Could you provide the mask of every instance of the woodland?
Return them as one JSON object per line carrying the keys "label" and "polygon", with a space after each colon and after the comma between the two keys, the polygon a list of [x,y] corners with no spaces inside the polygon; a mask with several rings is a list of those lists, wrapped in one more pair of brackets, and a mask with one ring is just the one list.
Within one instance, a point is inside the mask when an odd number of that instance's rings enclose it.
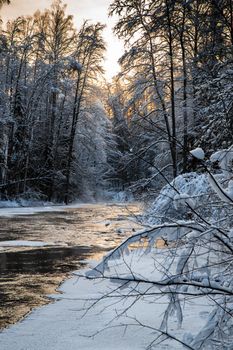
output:
{"label": "woodland", "polygon": [[2,199],[23,198],[34,198],[67,203],[78,198],[100,198],[106,190],[128,190],[136,196],[153,193],[177,175],[199,168],[199,164],[188,152],[194,148],[201,146],[208,155],[220,148],[228,148],[232,143],[233,117],[232,90],[232,49],[233,37],[231,1],[168,1],[114,1],[110,8],[110,14],[117,14],[119,19],[114,32],[125,41],[126,52],[120,59],[121,71],[111,84],[104,81],[102,65],[106,47],[102,36],[104,24],[84,22],[78,32],[74,27],[72,17],[65,14],[65,5],[56,0],[50,9],[11,21],[1,30],[0,57],[2,69],[0,79],[1,136],[0,141],[0,186]]}
{"label": "woodland", "polygon": [[[115,297],[117,291],[124,300],[134,300],[125,308],[124,315],[138,301],[147,297],[156,300],[158,294],[168,299],[160,326],[145,325],[135,318],[130,318],[126,324],[150,329],[156,334],[149,344],[147,349],[159,349],[158,344],[171,340],[187,349],[232,349],[233,338],[232,305],[232,291],[233,235],[232,222],[233,184],[232,171],[233,147],[233,0],[112,0],[108,15],[118,16],[114,32],[125,43],[125,52],[119,59],[121,70],[111,83],[104,79],[103,63],[106,47],[103,37],[104,24],[85,21],[77,31],[74,26],[72,16],[66,15],[65,6],[60,0],[56,0],[49,9],[30,16],[20,17],[2,26],[0,40],[0,162],[0,188],[2,200],[33,199],[67,204],[75,200],[109,200],[114,193],[123,193],[125,198],[131,198],[145,203],[147,209],[141,219],[146,228],[134,234],[111,252],[87,275],[87,279],[107,279],[120,285],[106,294],[106,298]],[[176,316],[180,329],[185,318],[184,303],[191,299],[206,298],[211,310],[205,324],[197,333],[174,333],[169,320]],[[134,260],[128,257],[136,254],[142,255],[140,266],[146,267],[143,272],[137,269]],[[157,239],[164,241],[163,249],[157,247]],[[139,245],[140,250],[131,249],[135,244]],[[148,276],[148,270],[157,272]]]}

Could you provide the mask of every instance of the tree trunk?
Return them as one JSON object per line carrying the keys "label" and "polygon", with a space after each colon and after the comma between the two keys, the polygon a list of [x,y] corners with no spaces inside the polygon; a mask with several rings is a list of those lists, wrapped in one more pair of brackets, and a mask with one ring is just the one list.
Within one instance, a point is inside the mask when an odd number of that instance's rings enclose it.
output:
{"label": "tree trunk", "polygon": [[174,78],[174,73],[173,52],[173,42],[172,31],[170,14],[170,10],[169,5],[167,0],[166,1],[166,10],[168,29],[168,41],[169,47],[170,69],[170,80],[171,86],[170,90],[171,108],[172,133],[172,138],[171,143],[172,147],[171,152],[172,150],[173,168],[173,177],[175,178],[177,175],[177,148],[176,129],[176,125],[175,104],[175,99]]}

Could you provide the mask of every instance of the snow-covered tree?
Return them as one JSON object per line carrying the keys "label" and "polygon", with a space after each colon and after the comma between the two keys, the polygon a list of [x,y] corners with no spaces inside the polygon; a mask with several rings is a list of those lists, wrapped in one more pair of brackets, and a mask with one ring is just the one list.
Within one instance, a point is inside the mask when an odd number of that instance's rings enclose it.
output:
{"label": "snow-covered tree", "polygon": [[76,63],[73,68],[76,76],[75,79],[75,89],[73,106],[71,127],[69,139],[69,147],[67,156],[66,173],[66,180],[65,201],[67,204],[69,200],[70,182],[70,177],[72,169],[75,135],[76,137],[77,128],[81,113],[85,104],[85,97],[90,90],[91,84],[99,74],[103,73],[102,62],[105,49],[105,44],[102,36],[102,32],[104,28],[103,24],[98,23],[94,25],[85,21],[78,35],[77,48],[74,54],[74,58]]}
{"label": "snow-covered tree", "polygon": [[[118,320],[123,328],[136,327],[142,327],[153,332],[148,340],[149,348],[157,348],[162,342],[175,348],[177,343],[189,349],[216,349],[231,348],[233,339],[232,324],[232,268],[233,256],[232,233],[233,218],[232,213],[233,198],[232,183],[232,168],[233,152],[232,147],[218,151],[211,155],[210,163],[219,162],[220,169],[215,175],[210,169],[206,168],[206,173],[200,174],[195,173],[179,176],[163,188],[146,220],[148,228],[138,232],[124,241],[121,245],[112,251],[91,271],[87,273],[87,278],[108,279],[114,283],[108,293],[100,299],[99,303],[109,297],[115,301],[124,299],[125,311],[116,312],[117,317],[112,320],[114,326],[118,326]],[[154,323],[146,324],[140,317],[140,313],[132,316],[130,310],[138,303],[142,304],[147,308],[147,303],[154,308]],[[193,156],[203,162],[203,151],[199,148],[192,151]],[[203,321],[200,316],[200,304],[205,308],[206,316]],[[190,322],[190,311],[193,319],[197,320],[195,327]],[[192,307],[188,306],[191,301]],[[160,311],[156,313],[158,307]]]}
{"label": "snow-covered tree", "polygon": [[[97,77],[103,73],[101,66],[105,45],[102,38],[103,25],[84,23],[79,32],[74,31],[72,16],[65,14],[65,6],[61,1],[54,1],[51,8],[42,12],[38,11],[32,16],[20,17],[13,21],[9,21],[4,29],[1,29],[1,51],[0,55],[1,65],[6,67],[0,74],[1,94],[0,98],[1,120],[1,192],[3,197],[28,196],[41,196],[50,200],[68,200],[73,190],[70,190],[70,178],[81,177],[88,169],[88,163],[82,166],[86,168],[73,170],[73,163],[76,163],[78,156],[74,149],[76,135],[83,130],[77,130],[80,116],[90,112],[86,110],[92,108],[88,100],[98,86]],[[92,134],[85,142],[86,146],[94,149],[93,142],[99,142]],[[89,118],[91,124],[94,118]],[[80,192],[75,188],[74,193]]]}

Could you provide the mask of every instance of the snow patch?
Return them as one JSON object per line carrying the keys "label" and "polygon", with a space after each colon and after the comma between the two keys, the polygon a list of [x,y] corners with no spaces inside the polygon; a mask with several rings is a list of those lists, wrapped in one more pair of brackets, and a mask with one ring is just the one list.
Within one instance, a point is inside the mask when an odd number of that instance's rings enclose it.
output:
{"label": "snow patch", "polygon": [[10,241],[0,241],[0,247],[12,247],[16,246],[25,247],[41,247],[54,245],[54,243],[47,243],[40,241],[30,241],[16,240],[12,240]]}
{"label": "snow patch", "polygon": [[204,160],[205,156],[205,154],[203,150],[204,149],[197,147],[199,148],[195,148],[195,149],[190,151],[191,154],[196,158],[200,160]]}

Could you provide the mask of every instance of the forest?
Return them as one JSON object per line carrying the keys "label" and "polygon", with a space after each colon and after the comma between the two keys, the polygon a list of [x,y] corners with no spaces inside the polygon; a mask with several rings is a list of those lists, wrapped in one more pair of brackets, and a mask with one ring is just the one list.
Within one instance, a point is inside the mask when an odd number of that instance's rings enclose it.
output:
{"label": "forest", "polygon": [[[23,16],[1,25],[0,46],[0,179],[1,200],[34,200],[68,204],[77,201],[110,201],[117,192],[124,199],[142,202],[146,209],[139,219],[144,228],[127,238],[90,271],[85,275],[88,281],[100,279],[114,283],[114,287],[89,307],[94,308],[96,303],[119,297],[125,301],[125,308],[113,319],[126,327],[136,326],[153,332],[152,340],[148,338],[147,349],[160,349],[157,344],[176,344],[171,348],[231,350],[233,341],[232,299],[233,229],[233,171],[233,0],[112,0],[108,15],[117,17],[113,33],[124,42],[125,53],[119,58],[120,71],[110,82],[106,80],[103,67],[106,50],[103,34],[106,24],[84,21],[77,30],[71,15],[66,15],[66,6],[61,0],[55,0],[50,8],[30,16]],[[166,306],[160,314],[160,325],[146,325],[136,317],[127,316],[130,309],[146,300],[156,305],[159,296]],[[195,318],[194,332],[182,328],[193,307],[185,308],[190,301],[204,299],[203,305],[210,307],[201,330],[196,330],[199,321]],[[174,333],[174,321],[180,331]]]}
{"label": "forest", "polygon": [[1,199],[22,198],[34,198],[67,203],[80,197],[99,198],[105,190],[128,190],[136,196],[157,191],[168,181],[180,174],[198,169],[199,165],[188,152],[194,148],[201,147],[209,154],[217,149],[229,147],[232,143],[233,118],[232,89],[233,76],[232,57],[233,30],[232,25],[232,1],[174,1],[114,1],[110,8],[110,14],[117,14],[119,19],[115,27],[116,34],[125,41],[126,52],[120,59],[121,71],[111,84],[104,80],[102,64],[106,47],[102,35],[104,24],[84,22],[78,32],[74,27],[72,17],[65,14],[65,5],[56,0],[50,9],[10,21],[1,30],[1,52],[0,57],[2,69],[0,79],[1,88],[0,105],[1,110],[0,169]]}

